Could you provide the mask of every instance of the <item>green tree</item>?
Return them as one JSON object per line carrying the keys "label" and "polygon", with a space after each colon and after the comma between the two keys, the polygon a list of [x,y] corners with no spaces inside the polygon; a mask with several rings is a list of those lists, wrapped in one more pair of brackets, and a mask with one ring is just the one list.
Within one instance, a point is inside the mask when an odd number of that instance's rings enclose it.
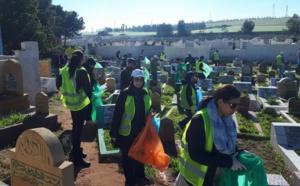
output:
{"label": "green tree", "polygon": [[253,29],[254,29],[255,25],[253,21],[245,20],[245,22],[244,22],[242,27],[241,30],[243,33],[248,34],[252,33]]}
{"label": "green tree", "polygon": [[42,26],[38,17],[38,1],[34,0],[10,0],[8,1],[4,0],[0,0],[0,20],[2,32],[3,44],[5,52],[10,52],[11,50],[15,50],[20,48],[20,43],[24,41],[37,41],[40,45],[39,49],[44,52],[47,40],[46,33],[44,33]]}
{"label": "green tree", "polygon": [[229,26],[225,24],[221,25],[221,31],[226,32],[228,32],[228,28]]}
{"label": "green tree", "polygon": [[64,45],[65,47],[67,38],[71,38],[75,36],[76,35],[82,35],[79,32],[79,31],[84,29],[84,21],[82,17],[78,18],[78,16],[77,12],[73,11],[67,11],[65,12],[64,23],[64,34],[63,32],[64,40]]}
{"label": "green tree", "polygon": [[166,37],[171,36],[173,35],[172,26],[171,24],[167,24],[163,23],[163,24],[158,25],[156,34],[157,36]]}
{"label": "green tree", "polygon": [[300,19],[298,15],[296,14],[294,14],[286,23],[287,29],[288,27],[288,32],[291,34],[296,35],[300,34]]}
{"label": "green tree", "polygon": [[177,32],[178,36],[185,36],[189,35],[189,33],[185,28],[185,24],[184,20],[179,20],[177,27],[178,34]]}

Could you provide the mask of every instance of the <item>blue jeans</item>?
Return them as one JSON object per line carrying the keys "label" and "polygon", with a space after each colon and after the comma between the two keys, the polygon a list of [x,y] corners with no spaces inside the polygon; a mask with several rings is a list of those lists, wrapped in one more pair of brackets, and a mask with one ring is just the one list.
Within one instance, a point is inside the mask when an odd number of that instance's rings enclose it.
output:
{"label": "blue jeans", "polygon": [[279,78],[283,78],[283,74],[285,69],[283,65],[279,65],[278,68],[278,76]]}

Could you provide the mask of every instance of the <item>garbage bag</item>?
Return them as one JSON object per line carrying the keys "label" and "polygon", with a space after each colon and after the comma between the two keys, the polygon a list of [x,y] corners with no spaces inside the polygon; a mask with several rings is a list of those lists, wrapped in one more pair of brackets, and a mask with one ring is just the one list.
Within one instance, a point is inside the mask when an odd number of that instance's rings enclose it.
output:
{"label": "garbage bag", "polygon": [[247,167],[247,170],[240,170],[234,171],[230,169],[222,169],[220,173],[220,180],[219,185],[222,186],[258,186],[256,185],[263,186],[268,186],[266,174],[265,172],[263,163],[260,157],[257,156],[250,153],[244,153],[240,155],[237,158],[241,163]]}
{"label": "garbage bag", "polygon": [[198,88],[196,90],[197,95],[196,96],[196,107],[195,112],[197,112],[201,101],[203,97],[202,91]]}
{"label": "garbage bag", "polygon": [[151,119],[157,133],[159,132],[160,124],[160,118],[157,118],[153,116],[152,117]]}
{"label": "garbage bag", "polygon": [[153,114],[154,113],[150,112],[146,120],[146,124],[145,126],[136,138],[133,143],[129,150],[128,155],[130,157],[142,163],[151,165],[155,168],[162,172],[162,171],[166,170],[170,162],[170,157],[166,154],[165,154],[163,146],[161,141],[158,135],[155,130],[154,126],[152,123],[152,119],[151,119]]}
{"label": "garbage bag", "polygon": [[92,95],[91,98],[92,108],[91,117],[93,121],[96,121],[96,108],[97,106],[101,106],[103,105],[101,95],[104,91],[105,90],[99,83],[95,83],[93,87]]}

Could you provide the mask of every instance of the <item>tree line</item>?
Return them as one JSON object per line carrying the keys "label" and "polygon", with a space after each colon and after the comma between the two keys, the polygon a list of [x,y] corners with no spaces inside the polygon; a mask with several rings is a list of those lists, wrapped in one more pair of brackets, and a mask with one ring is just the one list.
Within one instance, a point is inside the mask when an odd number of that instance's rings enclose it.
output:
{"label": "tree line", "polygon": [[27,41],[38,41],[40,52],[48,52],[57,44],[56,40],[60,40],[63,35],[65,44],[67,38],[70,38],[76,35],[80,35],[79,31],[84,29],[84,21],[82,17],[79,17],[78,13],[74,11],[66,11],[59,5],[53,5],[51,0],[0,0],[0,24],[2,35],[3,48],[5,53],[8,54],[12,51],[20,48],[20,42]]}

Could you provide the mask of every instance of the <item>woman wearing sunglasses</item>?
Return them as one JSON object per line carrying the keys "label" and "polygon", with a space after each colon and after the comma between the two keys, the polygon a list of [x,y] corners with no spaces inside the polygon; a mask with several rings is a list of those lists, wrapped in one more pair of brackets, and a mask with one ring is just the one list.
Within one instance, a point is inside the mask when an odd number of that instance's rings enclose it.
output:
{"label": "woman wearing sunglasses", "polygon": [[147,90],[143,87],[144,83],[144,75],[143,71],[139,69],[134,69],[131,74],[131,81],[129,87],[128,87],[121,91],[116,103],[114,113],[110,134],[113,144],[118,147],[122,149],[122,165],[125,177],[125,185],[128,186],[134,185],[138,182],[142,182],[146,184],[152,183],[145,176],[144,168],[143,164],[128,156],[128,152],[132,144],[145,125],[146,118],[148,115],[151,105],[151,98]]}
{"label": "woman wearing sunglasses", "polygon": [[233,85],[225,84],[218,88],[212,97],[207,97],[201,101],[199,109],[200,111],[196,113],[187,125],[183,134],[180,152],[179,168],[180,172],[176,180],[175,185],[181,186],[190,185],[195,185],[199,186],[206,185],[213,185],[215,173],[218,167],[230,168],[233,170],[241,170],[247,168],[237,160],[236,155],[239,151],[236,145],[237,132],[235,123],[232,116],[236,111],[239,101],[240,93]]}

